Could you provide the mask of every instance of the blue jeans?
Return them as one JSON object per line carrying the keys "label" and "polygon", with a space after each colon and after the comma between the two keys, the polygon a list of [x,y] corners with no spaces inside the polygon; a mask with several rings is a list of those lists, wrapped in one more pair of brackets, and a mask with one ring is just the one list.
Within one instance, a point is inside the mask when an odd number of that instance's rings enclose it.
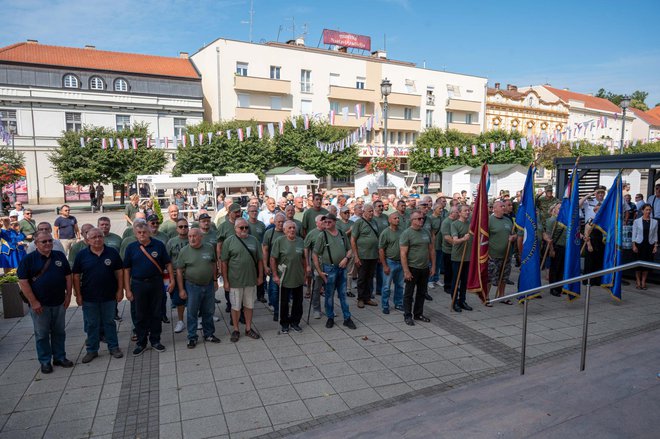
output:
{"label": "blue jeans", "polygon": [[[440,275],[444,273],[444,266],[442,262],[443,254],[442,250],[437,250],[436,248],[435,253],[436,269],[432,276],[430,277],[429,282],[437,282],[441,279]],[[429,267],[430,269],[430,264]]]}
{"label": "blue jeans", "polygon": [[325,307],[326,317],[334,319],[334,293],[336,289],[340,303],[344,320],[348,320],[351,316],[346,298],[346,276],[345,269],[331,265],[323,264],[322,268],[323,272],[327,274],[327,280],[325,284]]}
{"label": "blue jeans", "polygon": [[65,346],[65,309],[62,304],[57,306],[42,306],[42,314],[36,314],[30,307],[30,313],[33,321],[37,354],[40,364],[50,364],[51,360],[61,361],[66,359]]}
{"label": "blue jeans", "polygon": [[404,280],[402,266],[400,262],[388,258],[387,263],[390,269],[390,275],[385,275],[381,301],[382,309],[389,309],[389,299],[391,291],[391,283],[393,283],[394,289],[394,293],[393,302],[395,306],[403,307]]}
{"label": "blue jeans", "polygon": [[86,348],[87,352],[94,353],[99,351],[100,342],[99,338],[102,330],[106,340],[110,351],[119,348],[116,325],[114,321],[115,309],[116,301],[112,300],[111,301],[95,302],[84,301],[82,306],[83,314],[86,324],[87,343]]}
{"label": "blue jeans", "polygon": [[271,277],[268,283],[268,305],[273,306],[275,315],[277,315],[279,311],[279,286],[276,284],[271,275]]}
{"label": "blue jeans", "polygon": [[188,297],[187,300],[187,327],[189,340],[197,340],[197,317],[201,310],[203,337],[209,337],[214,335],[215,329],[213,318],[215,303],[214,291],[212,282],[207,285],[198,285],[185,280],[185,286]]}

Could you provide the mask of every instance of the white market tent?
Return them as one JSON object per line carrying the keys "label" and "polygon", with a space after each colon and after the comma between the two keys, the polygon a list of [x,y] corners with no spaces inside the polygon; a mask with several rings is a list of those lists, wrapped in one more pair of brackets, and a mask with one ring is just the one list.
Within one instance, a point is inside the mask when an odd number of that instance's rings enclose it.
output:
{"label": "white market tent", "polygon": [[212,209],[215,211],[216,201],[213,195],[213,176],[210,174],[185,174],[178,177],[174,177],[168,174],[163,174],[159,175],[139,175],[137,178],[138,191],[140,195],[140,204],[152,197],[157,198],[162,207],[164,207],[172,203],[175,197],[176,191],[181,191],[185,196],[189,204],[189,208],[182,210],[182,213],[189,212],[197,212],[199,209],[198,202],[198,198],[200,194],[200,189],[204,189],[210,203]]}
{"label": "white market tent", "polygon": [[[501,190],[509,191],[510,195],[513,197],[517,191],[522,190],[525,182],[528,167],[517,164],[495,164],[487,166],[490,174],[490,183],[489,198],[493,198],[498,197]],[[470,179],[470,190],[467,195],[473,197],[476,192],[476,188],[481,176],[481,168],[476,168],[469,171]]]}
{"label": "white market tent", "polygon": [[[384,186],[384,172],[368,173],[363,169],[354,174],[354,190],[356,196],[360,196],[364,193],[364,189],[367,188],[369,193],[378,193]],[[394,193],[398,194],[401,188],[409,190],[411,182],[415,180],[416,174],[407,174],[397,171],[387,173],[387,187],[397,191]]]}
{"label": "white market tent", "polygon": [[278,167],[270,170],[266,173],[265,186],[266,195],[275,199],[279,198],[287,185],[294,196],[299,196],[306,197],[308,193],[315,192],[318,190],[319,180],[315,175],[306,173],[303,169],[296,167]]}
{"label": "white market tent", "polygon": [[261,185],[261,181],[257,175],[253,173],[229,173],[223,176],[218,176],[214,178],[214,184],[216,196],[222,190],[227,198],[232,197],[237,197],[246,196],[251,194],[258,195],[259,189]]}
{"label": "white market tent", "polygon": [[470,192],[470,176],[469,172],[474,168],[466,165],[453,165],[445,168],[441,171],[442,178],[441,183],[441,189],[445,196],[450,197],[457,192],[459,193],[463,190]]}

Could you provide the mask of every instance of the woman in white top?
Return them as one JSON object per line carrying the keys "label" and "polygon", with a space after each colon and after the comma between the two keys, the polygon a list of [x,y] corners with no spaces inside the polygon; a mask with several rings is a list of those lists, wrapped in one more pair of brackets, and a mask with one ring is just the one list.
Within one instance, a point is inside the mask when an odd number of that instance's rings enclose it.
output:
{"label": "woman in white top", "polygon": [[[651,217],[652,208],[650,204],[645,204],[642,208],[642,216],[634,221],[632,235],[632,245],[633,251],[637,256],[637,260],[653,262],[654,256],[657,251],[658,245],[658,221]],[[647,290],[646,282],[648,270],[644,268],[637,268],[636,275],[637,289]]]}

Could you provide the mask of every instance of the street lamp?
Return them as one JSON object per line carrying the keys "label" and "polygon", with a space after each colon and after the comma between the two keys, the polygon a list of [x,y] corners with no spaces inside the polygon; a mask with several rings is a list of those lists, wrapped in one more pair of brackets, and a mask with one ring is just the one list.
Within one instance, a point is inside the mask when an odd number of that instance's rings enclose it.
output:
{"label": "street lamp", "polygon": [[[380,87],[383,98],[383,108],[384,128],[383,133],[384,153],[384,157],[386,160],[388,155],[387,136],[388,104],[387,97],[391,92],[391,88],[392,84],[386,77],[381,83]],[[387,169],[384,169],[384,186],[387,186]]]}
{"label": "street lamp", "polygon": [[622,121],[621,143],[620,146],[620,154],[623,154],[624,139],[625,133],[625,119],[627,108],[629,107],[631,100],[630,96],[626,95],[624,95],[621,100],[620,102],[620,106],[623,110]]}

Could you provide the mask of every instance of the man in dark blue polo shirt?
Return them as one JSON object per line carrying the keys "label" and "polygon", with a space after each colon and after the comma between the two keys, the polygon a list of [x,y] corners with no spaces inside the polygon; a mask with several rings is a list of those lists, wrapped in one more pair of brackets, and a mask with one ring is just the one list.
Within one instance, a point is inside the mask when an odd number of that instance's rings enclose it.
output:
{"label": "man in dark blue polo shirt", "polygon": [[98,356],[100,334],[102,329],[111,355],[116,358],[120,358],[124,356],[119,347],[116,326],[114,322],[115,304],[123,299],[123,287],[122,262],[118,252],[113,248],[105,246],[103,232],[97,228],[92,228],[86,232],[86,237],[89,247],[82,249],[77,255],[73,265],[73,280],[77,302],[82,305],[87,335],[87,354],[82,358],[82,363],[88,363]]}
{"label": "man in dark blue polo shirt", "polygon": [[[135,314],[135,326],[137,342],[132,355],[137,356],[143,353],[147,346],[147,337],[155,351],[162,352],[166,349],[159,341],[162,329],[161,314],[161,303],[163,295],[163,269],[173,274],[173,268],[164,243],[156,239],[151,239],[149,227],[145,224],[140,223],[133,226],[137,241],[127,245],[123,262],[124,270],[124,283],[127,299],[134,302]],[[175,283],[173,278],[167,289],[169,294],[174,289]]]}
{"label": "man in dark blue polo shirt", "polygon": [[34,241],[37,251],[31,253],[24,257],[18,267],[19,284],[30,305],[30,313],[34,323],[36,347],[38,359],[41,364],[41,372],[47,374],[53,371],[51,359],[54,365],[68,368],[73,366],[73,362],[66,358],[65,347],[65,313],[71,301],[72,286],[71,271],[65,255],[61,252],[53,251],[53,239],[50,233],[39,230],[35,235]]}

